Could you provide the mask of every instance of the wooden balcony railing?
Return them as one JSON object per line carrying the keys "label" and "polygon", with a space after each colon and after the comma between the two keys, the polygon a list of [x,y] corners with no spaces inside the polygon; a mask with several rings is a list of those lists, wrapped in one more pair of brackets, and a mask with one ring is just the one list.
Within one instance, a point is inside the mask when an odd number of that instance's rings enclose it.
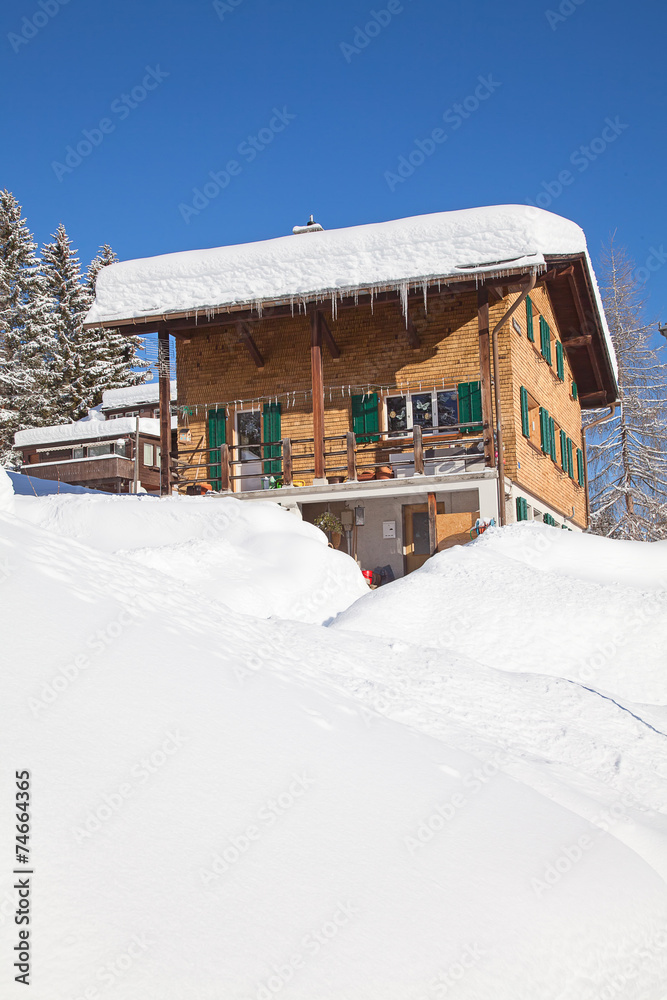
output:
{"label": "wooden balcony railing", "polygon": [[[472,464],[477,468],[484,466],[483,439],[479,423],[434,428],[425,438],[420,425],[415,426],[409,437],[387,438],[370,442],[359,442],[353,432],[325,437],[324,474],[330,482],[354,482],[375,478],[380,469],[382,479],[432,475],[434,467],[468,470]],[[304,486],[315,474],[314,438],[284,439],[279,442],[261,442],[253,446],[224,444],[215,449],[179,451],[179,458],[173,467],[177,485],[182,488],[206,485],[217,491],[248,492],[265,488]],[[248,457],[247,452],[257,452]]]}

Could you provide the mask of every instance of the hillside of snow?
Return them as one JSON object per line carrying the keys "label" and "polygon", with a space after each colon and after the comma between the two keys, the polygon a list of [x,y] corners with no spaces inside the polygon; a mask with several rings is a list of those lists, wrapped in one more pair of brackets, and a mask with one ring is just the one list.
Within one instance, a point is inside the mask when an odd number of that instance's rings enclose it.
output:
{"label": "hillside of snow", "polygon": [[[1,821],[2,843],[13,844],[13,770],[28,768],[32,775],[34,1000],[415,1000],[455,996],[461,1000],[663,1000],[667,995],[667,772],[664,681],[656,665],[665,617],[659,547],[633,547],[540,527],[496,531],[470,546],[440,554],[410,578],[372,592],[362,590],[352,560],[327,548],[308,525],[274,506],[202,499],[11,498],[0,481],[0,579],[5,667],[0,676]],[[615,655],[585,684],[573,678],[570,645],[584,657],[638,609],[641,594],[654,608],[641,630],[627,630],[627,661]],[[0,874],[0,944],[7,957],[16,942],[16,894],[9,863]],[[1,974],[3,1000],[24,996],[6,957]],[[507,651],[524,626],[531,638]]]}

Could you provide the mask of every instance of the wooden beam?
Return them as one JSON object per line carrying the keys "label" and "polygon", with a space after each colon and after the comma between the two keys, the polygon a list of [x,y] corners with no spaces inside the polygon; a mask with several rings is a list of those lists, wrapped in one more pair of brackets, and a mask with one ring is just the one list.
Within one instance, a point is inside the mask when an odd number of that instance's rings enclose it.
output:
{"label": "wooden beam", "polygon": [[422,426],[416,423],[413,427],[414,468],[416,475],[424,475],[424,460],[423,447]]}
{"label": "wooden beam", "polygon": [[265,364],[264,359],[256,344],[246,323],[240,321],[237,326],[239,337],[246,345],[251,356],[258,368],[263,368]]}
{"label": "wooden beam", "polygon": [[586,346],[592,343],[592,336],[588,334],[584,335],[576,336],[563,340],[563,346],[567,348],[571,347],[576,348]]}
{"label": "wooden beam", "polygon": [[341,352],[326,322],[324,315],[320,313],[320,321],[322,329],[323,337],[332,359],[335,361],[339,360]]}
{"label": "wooden beam", "polygon": [[356,463],[356,437],[353,431],[347,431],[346,436],[347,466],[347,475],[348,481],[353,482],[357,480]]}
{"label": "wooden beam", "polygon": [[322,334],[321,313],[317,310],[311,310],[311,368],[314,450],[314,482],[325,482],[324,419],[324,393],[322,359]]}
{"label": "wooden beam", "polygon": [[230,491],[230,465],[229,446],[226,442],[219,446],[220,456],[220,465],[221,473],[220,477],[221,481],[221,490],[226,491]]}
{"label": "wooden beam", "polygon": [[428,501],[429,542],[430,556],[434,555],[437,550],[438,539],[437,538],[437,506],[435,493],[429,492],[427,497]]}
{"label": "wooden beam", "polygon": [[414,321],[410,319],[407,328],[407,336],[409,345],[413,350],[421,347],[420,340],[418,332],[415,326]]}
{"label": "wooden beam", "polygon": [[165,328],[158,332],[158,372],[160,437],[161,449],[160,482],[160,496],[171,495],[171,464],[170,460],[171,444],[171,402],[169,340],[169,335]]}
{"label": "wooden beam", "polygon": [[586,394],[580,396],[580,402],[583,404],[594,404],[598,403],[603,404],[607,402],[607,393],[604,389],[600,391]]}
{"label": "wooden beam", "polygon": [[489,310],[488,291],[487,284],[482,284],[478,290],[477,296],[478,306],[478,326],[482,413],[485,459],[486,466],[490,468],[495,467],[495,451],[494,446],[492,388],[490,354]]}
{"label": "wooden beam", "polygon": [[283,486],[292,486],[293,472],[292,447],[290,438],[286,438],[282,440],[282,467],[283,465],[282,478]]}

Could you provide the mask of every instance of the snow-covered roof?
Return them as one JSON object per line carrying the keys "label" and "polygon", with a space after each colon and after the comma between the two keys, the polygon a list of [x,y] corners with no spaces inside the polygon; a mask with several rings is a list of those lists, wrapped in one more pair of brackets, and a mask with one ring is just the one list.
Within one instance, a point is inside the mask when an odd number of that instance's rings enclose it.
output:
{"label": "snow-covered roof", "polygon": [[[155,381],[134,386],[108,390],[103,393],[101,409],[104,411],[143,404],[157,404],[159,399],[159,381]],[[171,383],[171,399],[175,401],[177,397],[177,384],[174,379]]]}
{"label": "snow-covered roof", "polygon": [[531,267],[544,268],[544,254],[583,253],[586,249],[585,235],[578,225],[550,212],[528,206],[509,205],[445,212],[310,234],[308,238],[292,235],[264,241],[205,250],[188,251],[113,264],[102,269],[97,279],[96,298],[86,318],[86,325],[177,313],[214,311],[243,306],[259,308],[264,302],[336,296],[362,288],[374,290],[405,288],[410,284],[471,274],[502,274]]}
{"label": "snow-covered roof", "polygon": [[545,270],[545,256],[585,254],[611,365],[615,369],[615,359],[583,231],[576,223],[544,210],[525,205],[504,205],[437,213],[385,222],[216,248],[175,253],[113,264],[102,269],[97,277],[96,298],[86,318],[86,326],[182,316],[204,316],[245,307],[260,310],[268,303],[286,302],[301,306],[307,301],[331,299],[334,310],[341,295],[359,292],[399,291],[406,311],[408,290],[438,281],[464,277],[504,277],[530,269]]}
{"label": "snow-covered roof", "polygon": [[[14,442],[15,446],[20,448],[33,445],[52,444],[71,444],[77,442],[121,437],[136,433],[136,417],[126,417],[107,420],[90,420],[86,419],[68,424],[47,426],[22,430],[15,433]],[[155,418],[139,418],[139,433],[160,437],[160,421]],[[175,424],[176,418],[172,418],[172,428]]]}

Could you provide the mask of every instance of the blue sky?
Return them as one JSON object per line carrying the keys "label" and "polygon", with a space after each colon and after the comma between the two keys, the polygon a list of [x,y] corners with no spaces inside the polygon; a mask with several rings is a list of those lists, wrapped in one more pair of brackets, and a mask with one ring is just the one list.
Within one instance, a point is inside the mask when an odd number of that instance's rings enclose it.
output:
{"label": "blue sky", "polygon": [[[667,213],[665,194],[667,95],[664,54],[667,8],[653,0],[531,0],[447,2],[436,0],[342,0],[330,4],[304,0],[118,0],[108,5],[77,0],[10,0],[2,6],[0,42],[4,119],[0,182],[16,194],[40,243],[63,221],[85,264],[102,242],[109,242],[122,259],[285,235],[312,213],[328,229],[428,212],[499,203],[537,203],[578,222],[586,232],[593,258],[612,229],[646,273],[650,313],[667,322]],[[446,134],[445,142],[427,144],[423,163],[407,178],[396,181],[398,164],[439,128]]]}

